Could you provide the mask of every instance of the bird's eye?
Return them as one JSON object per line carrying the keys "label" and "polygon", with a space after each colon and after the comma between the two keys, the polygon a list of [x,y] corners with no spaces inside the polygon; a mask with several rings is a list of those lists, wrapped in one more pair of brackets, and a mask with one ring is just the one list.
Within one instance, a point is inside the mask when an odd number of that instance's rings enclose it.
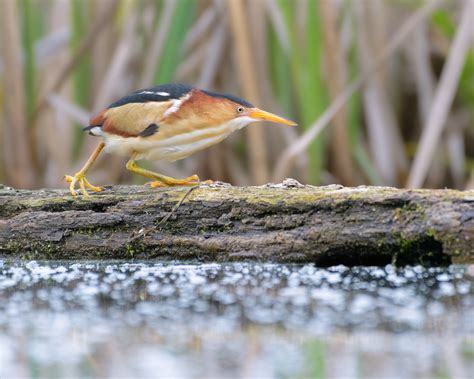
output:
{"label": "bird's eye", "polygon": [[244,108],[240,106],[236,108],[237,112],[238,113],[242,113],[244,110]]}

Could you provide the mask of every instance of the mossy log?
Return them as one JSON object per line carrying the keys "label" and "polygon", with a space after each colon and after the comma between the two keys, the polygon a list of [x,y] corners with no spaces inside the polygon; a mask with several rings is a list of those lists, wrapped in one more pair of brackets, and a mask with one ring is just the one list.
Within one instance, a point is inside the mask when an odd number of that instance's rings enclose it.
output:
{"label": "mossy log", "polygon": [[474,191],[436,190],[406,190],[384,187],[368,187],[346,188],[334,185],[322,187],[304,186],[293,180],[288,180],[281,184],[252,187],[234,187],[219,183],[194,189],[178,207],[176,206],[190,188],[151,189],[145,186],[108,186],[104,192],[87,197],[74,198],[65,190],[17,190],[5,187],[0,187],[0,258],[7,258],[70,260],[75,259],[127,259],[198,260],[207,262],[245,260],[276,262],[312,262],[323,266],[340,264],[351,265],[419,264],[434,265],[474,261]]}

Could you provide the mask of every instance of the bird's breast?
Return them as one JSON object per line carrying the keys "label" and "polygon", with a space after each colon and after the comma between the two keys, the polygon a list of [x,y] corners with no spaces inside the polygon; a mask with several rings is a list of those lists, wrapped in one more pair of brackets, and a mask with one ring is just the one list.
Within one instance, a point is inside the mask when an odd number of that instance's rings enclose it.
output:
{"label": "bird's breast", "polygon": [[[161,160],[173,161],[185,158],[197,152],[220,142],[234,131],[244,126],[242,122],[234,122],[237,120],[233,120],[222,124],[211,126],[200,125],[198,126],[184,122],[179,125],[172,125],[160,124],[160,128],[157,133],[149,137],[123,137],[104,134],[104,138],[106,143],[106,151],[122,155],[129,156],[135,153],[138,159]],[[175,128],[174,132],[171,128]]]}

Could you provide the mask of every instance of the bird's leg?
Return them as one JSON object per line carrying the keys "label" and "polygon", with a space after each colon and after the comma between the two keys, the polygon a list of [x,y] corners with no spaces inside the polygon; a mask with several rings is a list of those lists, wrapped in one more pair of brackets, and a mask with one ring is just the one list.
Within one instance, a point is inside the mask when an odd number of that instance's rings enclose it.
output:
{"label": "bird's leg", "polygon": [[192,186],[200,184],[199,178],[196,174],[189,177],[182,179],[177,179],[156,173],[139,167],[136,163],[133,158],[126,163],[126,168],[130,171],[137,174],[154,180],[154,181],[150,183],[150,186],[154,188],[156,187],[177,186]]}
{"label": "bird's leg", "polygon": [[70,191],[73,196],[77,196],[77,193],[75,189],[76,184],[79,184],[81,191],[84,196],[89,196],[86,188],[90,189],[95,192],[99,192],[103,190],[103,188],[94,186],[86,179],[85,175],[99,155],[105,146],[105,142],[101,142],[96,148],[83,167],[76,173],[72,176],[68,175],[63,176],[65,180],[70,183],[69,187]]}

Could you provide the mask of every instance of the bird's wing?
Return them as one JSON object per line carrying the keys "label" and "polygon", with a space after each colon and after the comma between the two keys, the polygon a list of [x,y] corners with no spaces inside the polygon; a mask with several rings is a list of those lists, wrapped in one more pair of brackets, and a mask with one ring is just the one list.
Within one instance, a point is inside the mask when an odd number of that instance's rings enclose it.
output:
{"label": "bird's wing", "polygon": [[175,102],[190,92],[193,88],[187,85],[171,84],[136,91],[118,100],[90,120],[90,126],[84,129],[89,130],[95,127],[101,127],[103,132],[111,134],[119,135],[123,137],[148,137],[158,132],[160,122],[165,116],[165,112],[173,106]]}
{"label": "bird's wing", "polygon": [[108,109],[103,114],[104,120],[102,126],[103,132],[111,134],[119,135],[123,137],[137,137],[139,136],[146,137],[156,133],[159,129],[159,125],[164,116],[164,114],[173,104],[172,99],[164,102],[151,101],[143,103],[130,103]]}

